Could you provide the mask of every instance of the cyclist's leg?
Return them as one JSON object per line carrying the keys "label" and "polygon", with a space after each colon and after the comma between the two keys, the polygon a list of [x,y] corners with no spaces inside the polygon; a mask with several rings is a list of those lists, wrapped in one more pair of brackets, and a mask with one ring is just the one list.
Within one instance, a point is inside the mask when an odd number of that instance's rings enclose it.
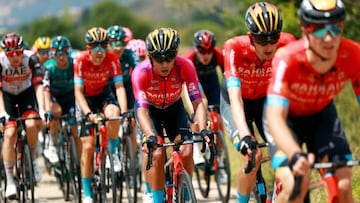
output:
{"label": "cyclist's leg", "polygon": [[58,132],[60,120],[58,119],[56,119],[62,115],[62,109],[58,102],[57,102],[53,100],[51,103],[51,112],[52,114],[55,118],[52,119],[50,124],[50,128],[48,136],[48,147],[44,150],[44,154],[47,159],[52,163],[56,163],[59,160],[57,155],[56,148],[57,143],[56,140],[59,137],[56,137]]}
{"label": "cyclist's leg", "polygon": [[80,138],[82,144],[81,161],[81,167],[82,183],[84,192],[84,196],[92,198],[93,194],[92,193],[91,183],[93,178],[93,159],[95,146],[94,145],[95,141],[95,137],[93,135],[89,135]]}
{"label": "cyclist's leg", "polygon": [[[335,105],[332,103],[321,112],[316,120],[319,127],[318,128],[315,135],[309,138],[313,143],[312,145],[308,146],[311,151],[315,152],[317,156],[319,161],[324,160],[323,158],[328,157],[329,161],[344,161],[351,160],[352,156],[348,142],[346,138],[344,130],[340,122],[339,118],[337,114]],[[352,175],[351,168],[341,168],[336,170],[336,175],[338,178],[338,185],[340,197],[340,202],[353,202],[352,190],[351,183],[351,177]]]}

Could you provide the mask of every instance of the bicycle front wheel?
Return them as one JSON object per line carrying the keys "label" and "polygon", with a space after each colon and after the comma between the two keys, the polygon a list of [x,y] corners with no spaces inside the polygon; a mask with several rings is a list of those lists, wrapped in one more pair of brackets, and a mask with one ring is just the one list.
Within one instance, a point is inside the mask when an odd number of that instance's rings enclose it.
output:
{"label": "bicycle front wheel", "polygon": [[29,202],[33,203],[35,202],[34,191],[34,187],[35,183],[34,178],[34,172],[32,158],[29,146],[30,145],[24,144],[22,149],[21,158],[21,175],[19,183],[20,183],[20,188],[22,193],[21,195],[21,199],[23,203]]}
{"label": "bicycle front wheel", "polygon": [[137,193],[136,168],[136,160],[131,138],[127,136],[125,136],[123,140],[123,144],[121,162],[123,166],[123,172],[124,178],[126,185],[126,189],[128,202],[132,203],[136,203],[137,199]]}
{"label": "bicycle front wheel", "polygon": [[219,196],[220,198],[223,203],[227,203],[229,201],[230,191],[230,177],[231,179],[230,168],[228,151],[225,138],[222,132],[217,130],[216,134],[217,138],[217,152],[216,156],[217,166],[219,166],[215,170],[215,178],[218,190]]}
{"label": "bicycle front wheel", "polygon": [[[109,148],[104,148],[104,150],[101,159],[100,174],[100,193],[101,197],[100,198],[102,203],[108,203],[113,202],[111,203],[116,203],[116,194],[117,196],[116,189],[116,185],[117,187],[116,180],[116,175],[114,171],[114,163],[113,158],[111,154],[108,149]],[[107,159],[109,163],[107,167],[106,165],[106,161]]]}
{"label": "bicycle front wheel", "polygon": [[177,199],[176,203],[182,203],[186,202],[193,203],[197,202],[195,194],[195,191],[193,187],[191,179],[188,173],[184,170],[178,176],[178,184],[177,195]]}
{"label": "bicycle front wheel", "polygon": [[206,163],[195,165],[195,171],[194,169],[196,175],[196,179],[198,183],[198,186],[203,197],[206,198],[207,198],[209,193],[210,187],[210,179],[212,164],[205,162]]}
{"label": "bicycle front wheel", "polygon": [[70,173],[70,180],[71,184],[70,184],[72,196],[73,198],[73,202],[81,203],[81,178],[80,165],[79,156],[75,140],[73,136],[70,136],[69,141],[69,146],[68,148],[69,152],[67,153],[69,157],[67,157],[67,166],[68,170]]}

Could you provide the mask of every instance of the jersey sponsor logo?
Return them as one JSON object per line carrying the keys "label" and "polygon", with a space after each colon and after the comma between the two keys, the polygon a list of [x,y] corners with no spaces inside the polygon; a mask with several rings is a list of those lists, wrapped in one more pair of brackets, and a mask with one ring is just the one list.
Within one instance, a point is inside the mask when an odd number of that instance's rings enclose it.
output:
{"label": "jersey sponsor logo", "polygon": [[23,80],[27,79],[30,75],[31,73],[30,69],[22,65],[20,67],[15,69],[13,68],[9,68],[4,70],[4,78],[3,76],[4,81],[10,82],[15,81]]}

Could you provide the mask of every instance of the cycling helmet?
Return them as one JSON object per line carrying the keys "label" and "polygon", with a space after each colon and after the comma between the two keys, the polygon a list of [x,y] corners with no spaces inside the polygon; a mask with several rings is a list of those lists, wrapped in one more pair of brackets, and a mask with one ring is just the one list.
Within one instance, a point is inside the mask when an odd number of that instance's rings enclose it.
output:
{"label": "cycling helmet", "polygon": [[343,2],[340,0],[303,0],[298,11],[298,15],[301,22],[308,24],[320,24],[333,23],[340,22],[344,20],[346,15],[346,11]]}
{"label": "cycling helmet", "polygon": [[254,35],[266,36],[280,33],[280,32],[282,28],[282,17],[280,13],[280,12],[276,6],[270,3],[264,2],[259,2],[250,6],[247,11],[245,15],[245,23],[250,33]]}
{"label": "cycling helmet", "polygon": [[39,37],[35,40],[34,45],[35,46],[37,50],[42,49],[49,49],[50,47],[51,41],[50,37],[46,36],[41,36]]}
{"label": "cycling helmet", "polygon": [[144,40],[140,39],[133,39],[129,41],[126,47],[129,49],[133,50],[134,51],[138,54],[139,57],[146,56],[147,52],[146,51],[146,44]]}
{"label": "cycling helmet", "polygon": [[71,44],[68,38],[67,38],[63,36],[57,36],[53,38],[52,37],[51,44],[51,49],[60,51],[68,51],[70,49],[71,45]]}
{"label": "cycling helmet", "polygon": [[97,44],[107,44],[108,42],[107,32],[104,28],[100,27],[93,27],[87,31],[85,35],[85,41],[88,45]]}
{"label": "cycling helmet", "polygon": [[124,33],[125,31],[125,36],[124,41],[127,43],[131,40],[133,39],[133,34],[131,30],[127,27],[123,27]]}
{"label": "cycling helmet", "polygon": [[215,34],[208,30],[200,30],[194,34],[194,38],[193,43],[194,41],[194,46],[200,49],[211,49],[215,47],[216,45],[216,39]]}
{"label": "cycling helmet", "polygon": [[1,47],[4,51],[8,51],[11,50],[24,48],[24,42],[22,37],[21,36],[14,33],[8,33],[2,37],[1,43]]}
{"label": "cycling helmet", "polygon": [[175,53],[178,49],[180,41],[180,39],[177,33],[177,31],[171,28],[160,28],[158,29],[153,30],[155,31],[150,32],[146,38],[146,48],[147,50],[150,55],[165,55],[171,53]]}
{"label": "cycling helmet", "polygon": [[126,35],[125,31],[124,31],[123,27],[122,27],[118,25],[113,25],[115,26],[112,26],[107,29],[107,34],[110,42],[111,41],[124,41],[124,39]]}

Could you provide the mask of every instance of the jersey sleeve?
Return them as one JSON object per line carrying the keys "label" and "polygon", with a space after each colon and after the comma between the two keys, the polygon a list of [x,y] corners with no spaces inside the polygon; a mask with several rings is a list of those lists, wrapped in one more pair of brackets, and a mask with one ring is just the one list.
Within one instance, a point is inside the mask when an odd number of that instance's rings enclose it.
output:
{"label": "jersey sleeve", "polygon": [[31,68],[32,74],[32,83],[33,85],[37,85],[42,84],[43,80],[43,70],[42,70],[40,62],[38,57],[34,54],[30,56],[29,61],[29,67]]}
{"label": "jersey sleeve", "polygon": [[224,76],[226,80],[226,85],[227,89],[234,87],[239,88],[241,87],[240,77],[236,68],[235,61],[236,58],[239,58],[238,54],[239,55],[241,51],[242,50],[238,51],[238,50],[235,39],[230,39],[224,43],[223,48],[224,71]]}
{"label": "jersey sleeve", "polygon": [[[145,91],[146,91],[146,87],[150,84],[148,84],[148,81],[152,80],[149,77],[148,73],[145,68],[147,60],[145,60],[136,67],[135,68],[132,75],[131,76],[132,85],[133,89],[133,93],[135,101],[135,104],[136,108],[147,108],[149,107],[149,103],[148,103]],[[151,63],[147,64],[150,65],[150,64]]]}
{"label": "jersey sleeve", "polygon": [[185,82],[189,95],[191,101],[198,100],[196,99],[201,99],[201,95],[199,86],[199,82],[195,68],[193,64],[193,63],[190,62],[190,60],[184,60],[183,65],[181,68],[181,76]]}
{"label": "jersey sleeve", "polygon": [[[120,59],[119,61],[115,55],[110,55],[109,59],[111,60],[110,64],[111,68],[111,74],[115,85],[117,83],[123,82],[123,77],[120,66]],[[109,52],[108,54],[110,54]]]}
{"label": "jersey sleeve", "polygon": [[358,104],[360,104],[360,44],[355,42],[353,42],[354,46],[353,51],[350,52],[355,55],[351,56],[353,60],[349,60],[351,61],[350,64],[352,71],[353,69],[353,74],[350,74],[352,84],[355,94],[357,98]]}

